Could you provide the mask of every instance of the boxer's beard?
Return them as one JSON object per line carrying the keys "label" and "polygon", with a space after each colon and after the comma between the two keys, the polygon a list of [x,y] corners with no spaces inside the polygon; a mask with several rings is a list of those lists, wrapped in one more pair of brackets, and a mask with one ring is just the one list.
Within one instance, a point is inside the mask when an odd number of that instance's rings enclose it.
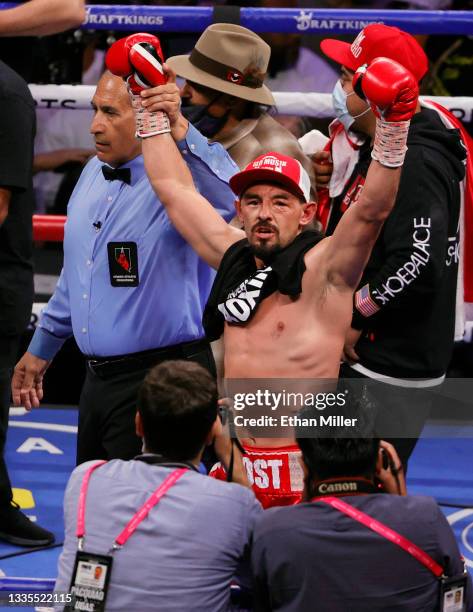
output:
{"label": "boxer's beard", "polygon": [[281,244],[264,245],[266,244],[257,244],[259,245],[250,244],[250,249],[253,256],[261,260],[266,264],[270,264],[274,259],[282,250]]}

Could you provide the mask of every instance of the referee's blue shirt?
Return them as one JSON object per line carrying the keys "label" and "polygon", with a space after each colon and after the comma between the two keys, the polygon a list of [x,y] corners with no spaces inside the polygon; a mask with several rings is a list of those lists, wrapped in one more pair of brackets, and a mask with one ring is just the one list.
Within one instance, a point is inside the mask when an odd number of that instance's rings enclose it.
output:
{"label": "referee's blue shirt", "polygon": [[[131,170],[131,184],[104,180],[101,162],[95,157],[86,166],[70,199],[64,241],[64,263],[56,289],[44,310],[28,351],[43,359],[51,360],[67,338],[73,334],[82,354],[103,357],[144,351],[202,338],[204,334],[201,322],[202,314],[214,277],[214,271],[207,266],[173,227],[164,208],[153,191],[145,171],[142,155],[121,166]],[[220,144],[210,144],[191,124],[186,137],[178,146],[192,173],[196,187],[228,222],[234,215],[234,196],[227,181],[239,169]],[[136,244],[136,257],[131,250],[126,252],[139,279],[138,286],[112,286],[109,257],[121,243]]]}

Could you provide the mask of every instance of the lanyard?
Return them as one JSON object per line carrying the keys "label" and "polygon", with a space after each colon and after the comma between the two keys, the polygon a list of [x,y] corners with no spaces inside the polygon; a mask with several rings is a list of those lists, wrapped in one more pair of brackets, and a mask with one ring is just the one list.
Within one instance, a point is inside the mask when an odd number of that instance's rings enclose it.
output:
{"label": "lanyard", "polygon": [[[146,518],[150,511],[179,479],[188,471],[188,468],[181,468],[175,470],[169,475],[165,479],[147,500],[141,508],[135,513],[126,526],[115,540],[113,550],[121,548],[131,536],[142,521]],[[83,550],[83,542],[85,535],[85,515],[86,499],[89,482],[92,472],[105,463],[107,461],[99,461],[88,469],[83,479],[79,497],[77,526],[76,535],[78,539],[78,546],[79,550]]]}
{"label": "lanyard", "polygon": [[320,501],[330,505],[334,508],[343,513],[389,540],[407,552],[426,567],[439,579],[444,573],[443,568],[434,559],[415,544],[400,534],[361,511],[355,508],[342,500],[335,497],[325,497],[321,498],[317,497],[311,501]]}

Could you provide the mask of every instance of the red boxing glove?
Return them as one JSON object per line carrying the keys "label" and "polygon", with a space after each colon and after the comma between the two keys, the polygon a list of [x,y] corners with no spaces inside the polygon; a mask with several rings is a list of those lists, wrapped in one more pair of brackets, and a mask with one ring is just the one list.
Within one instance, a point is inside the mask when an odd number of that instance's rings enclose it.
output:
{"label": "red boxing glove", "polygon": [[138,33],[117,41],[111,46],[106,55],[105,62],[107,67],[112,73],[125,79],[128,86],[132,106],[135,114],[136,126],[136,136],[141,139],[171,131],[168,115],[164,111],[151,112],[142,106],[140,94],[143,89],[168,83],[162,65],[164,60],[159,39],[153,35],[142,33]]}
{"label": "red boxing glove", "polygon": [[387,122],[409,121],[415,113],[419,94],[419,90],[417,81],[410,71],[396,61],[382,57],[377,57],[368,65],[361,66],[356,72],[353,79],[353,86],[356,94],[369,102],[375,115]]}
{"label": "red boxing glove", "polygon": [[167,80],[162,67],[164,60],[159,39],[155,36],[145,33],[138,33],[116,41],[109,49],[106,55],[105,62],[107,67],[113,74],[125,78],[132,92],[137,95],[144,89],[165,84]]}
{"label": "red boxing glove", "polygon": [[127,38],[122,38],[113,43],[108,50],[105,57],[105,64],[107,69],[114,75],[123,77],[125,79],[131,75],[133,71],[132,67],[129,61],[129,49],[126,44]]}

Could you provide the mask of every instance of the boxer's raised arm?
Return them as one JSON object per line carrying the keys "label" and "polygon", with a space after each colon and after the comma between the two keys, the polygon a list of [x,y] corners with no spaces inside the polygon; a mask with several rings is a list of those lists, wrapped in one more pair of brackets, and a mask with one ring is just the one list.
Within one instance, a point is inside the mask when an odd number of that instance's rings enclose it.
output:
{"label": "boxer's raised arm", "polygon": [[170,134],[161,134],[143,140],[143,154],[147,173],[153,188],[158,197],[165,207],[172,222],[179,232],[200,256],[212,267],[217,268],[226,250],[234,243],[244,237],[244,233],[240,230],[227,224],[223,218],[218,214],[209,202],[197,192],[194,186],[191,174]]}
{"label": "boxer's raised arm", "polygon": [[418,86],[415,78],[410,72],[398,63],[386,58],[376,58],[367,68],[363,67],[356,73],[353,81],[356,93],[366,98],[377,116],[376,131],[371,163],[361,195],[358,201],[348,209],[338,224],[326,247],[326,267],[328,280],[331,284],[353,290],[357,286],[383,224],[394,205],[398,188],[402,165],[404,160],[407,136],[410,120],[417,108]]}
{"label": "boxer's raised arm", "polygon": [[400,175],[400,169],[387,169],[374,160],[369,168],[362,194],[356,204],[351,206],[344,214],[338,224],[333,234],[329,239],[326,251],[327,257],[327,276],[330,283],[339,286],[345,286],[353,291],[357,287],[383,224],[393,207],[398,187]]}

